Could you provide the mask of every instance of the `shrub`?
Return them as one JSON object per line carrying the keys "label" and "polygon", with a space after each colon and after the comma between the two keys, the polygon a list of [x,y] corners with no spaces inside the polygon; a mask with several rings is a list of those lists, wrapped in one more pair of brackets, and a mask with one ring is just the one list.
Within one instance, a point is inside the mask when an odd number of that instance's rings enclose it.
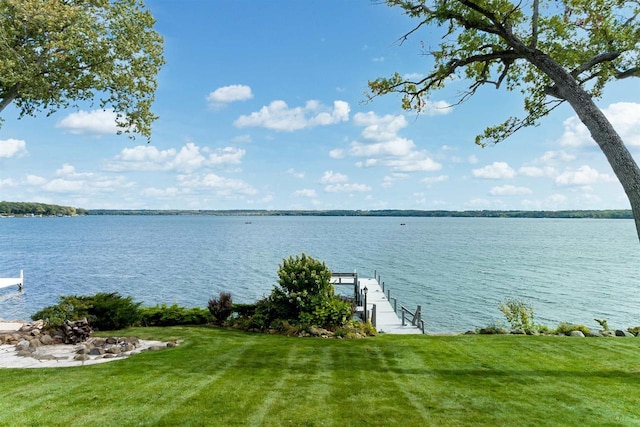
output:
{"label": "shrub", "polygon": [[315,326],[333,330],[347,323],[351,318],[354,308],[351,302],[343,300],[335,295],[334,288],[331,282],[331,272],[325,264],[304,254],[300,256],[285,258],[278,270],[278,286],[274,287],[270,295],[253,305],[244,306],[240,305],[232,306],[231,310],[237,312],[239,316],[230,322],[233,326],[245,329],[276,330],[288,333],[295,330],[309,328]]}
{"label": "shrub", "polygon": [[536,324],[536,329],[539,334],[548,334],[552,333],[552,331],[550,327],[546,325],[544,325],[538,324],[537,326]]}
{"label": "shrub", "polygon": [[35,313],[30,317],[35,320],[42,319],[46,325],[44,325],[45,329],[56,329],[61,327],[66,320],[73,320],[72,312],[70,310],[71,306],[60,304],[46,307]]}
{"label": "shrub", "polygon": [[340,327],[336,329],[335,334],[336,337],[352,339],[355,338],[369,336],[376,336],[377,332],[374,326],[370,323],[368,323],[350,320]]}
{"label": "shrub", "polygon": [[239,316],[244,316],[242,317],[251,316],[255,313],[257,304],[249,304],[233,303],[231,307],[232,309],[232,313],[236,313]]}
{"label": "shrub", "polygon": [[131,297],[123,297],[116,293],[99,293],[91,297],[87,297],[87,303],[89,304],[88,313],[92,318],[88,320],[93,329],[104,330],[113,330],[122,329],[133,325],[139,320],[140,314],[139,309],[140,303],[134,303]]}
{"label": "shrub", "polygon": [[536,330],[534,323],[534,311],[532,306],[521,300],[515,299],[507,299],[504,303],[500,305],[500,311],[504,314],[513,331],[521,331],[527,333],[531,333]]}
{"label": "shrub", "polygon": [[640,326],[635,326],[637,327],[631,327],[626,330],[636,336],[638,336],[640,333]]}
{"label": "shrub", "polygon": [[609,331],[610,329],[608,325],[608,323],[606,319],[601,319],[595,318],[594,320],[601,326],[603,331]]}
{"label": "shrub", "polygon": [[590,329],[584,325],[576,324],[572,324],[565,322],[561,322],[555,330],[556,334],[565,335],[569,335],[573,331],[580,331],[586,336],[591,334]]}
{"label": "shrub", "polygon": [[134,303],[131,297],[123,297],[116,293],[99,293],[92,296],[61,296],[57,305],[47,307],[33,314],[31,318],[45,320],[45,328],[54,329],[60,327],[66,321],[74,321],[86,318],[93,329],[101,330],[115,330],[131,326],[137,322],[140,314],[139,309],[140,303]]}
{"label": "shrub", "polygon": [[350,319],[354,312],[352,303],[338,298],[332,298],[314,305],[312,312],[302,312],[300,315],[300,323],[304,325],[313,326],[320,326],[324,328],[329,328],[346,324]]}
{"label": "shrub", "polygon": [[229,317],[233,311],[233,307],[231,293],[221,292],[218,298],[215,297],[209,300],[208,305],[208,309],[210,313],[213,317],[215,323],[219,325],[223,324]]}
{"label": "shrub", "polygon": [[197,325],[206,324],[212,321],[211,315],[207,309],[199,308],[187,308],[174,304],[170,306],[164,304],[151,307],[142,307],[140,310],[140,325],[145,326],[165,326],[188,325]]}
{"label": "shrub", "polygon": [[506,334],[507,332],[501,322],[494,322],[483,328],[476,328],[476,333],[481,334],[486,334],[490,335],[499,334]]}

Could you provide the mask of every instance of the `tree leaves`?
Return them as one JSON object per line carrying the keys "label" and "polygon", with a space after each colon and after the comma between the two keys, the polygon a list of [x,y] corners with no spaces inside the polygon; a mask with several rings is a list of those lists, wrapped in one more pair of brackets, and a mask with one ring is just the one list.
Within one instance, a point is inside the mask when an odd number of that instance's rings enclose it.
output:
{"label": "tree leaves", "polygon": [[57,110],[70,107],[77,108],[79,103],[85,101],[97,102],[99,108],[113,108],[117,114],[117,125],[124,132],[151,138],[151,123],[157,118],[150,110],[157,84],[156,76],[164,62],[162,37],[153,29],[154,19],[141,0],[49,0],[3,0],[0,4],[0,112],[12,101],[20,111],[20,116],[36,116],[40,111],[50,115]]}
{"label": "tree leaves", "polygon": [[[565,69],[592,98],[601,96],[606,84],[615,79],[640,75],[640,27],[637,23],[640,7],[637,2],[620,0],[590,0],[536,1],[526,4],[503,0],[476,1],[468,0],[450,0],[422,1],[388,0],[387,5],[401,7],[408,16],[418,19],[419,23],[400,39],[403,44],[425,26],[438,27],[444,32],[437,48],[428,51],[434,62],[433,70],[418,82],[404,80],[398,72],[388,78],[379,78],[369,83],[368,99],[393,92],[402,94],[402,108],[420,112],[431,95],[451,81],[463,79],[469,82],[468,90],[459,95],[457,103],[464,102],[482,86],[491,85],[497,89],[520,90],[524,96],[524,117],[510,117],[499,125],[489,127],[475,139],[477,144],[499,143],[521,128],[534,125],[564,100],[551,77],[537,67],[534,59],[536,55],[545,55]],[[555,100],[549,100],[548,95],[555,96]]]}

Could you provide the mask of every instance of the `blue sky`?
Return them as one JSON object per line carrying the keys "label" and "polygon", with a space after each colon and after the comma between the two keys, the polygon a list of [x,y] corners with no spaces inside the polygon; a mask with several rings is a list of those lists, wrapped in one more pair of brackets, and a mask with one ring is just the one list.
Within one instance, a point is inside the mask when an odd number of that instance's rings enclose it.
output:
{"label": "blue sky", "polygon": [[[166,64],[158,78],[159,85],[153,110],[161,117],[154,123],[152,142],[115,135],[112,113],[90,106],[20,120],[11,106],[3,112],[4,122],[0,131],[0,200],[45,202],[88,208],[138,209],[414,209],[435,210],[518,209],[535,210],[628,208],[627,198],[598,148],[568,106],[557,109],[537,127],[523,130],[505,142],[483,149],[474,144],[475,134],[523,110],[519,94],[486,87],[467,103],[446,109],[469,84],[459,80],[431,98],[431,108],[419,115],[401,110],[398,96],[389,95],[364,104],[367,81],[399,71],[403,75],[424,76],[431,64],[420,44],[438,43],[438,32],[429,30],[416,34],[401,46],[396,41],[415,24],[395,9],[365,0],[273,1],[147,0],[157,22],[156,28],[165,38]],[[614,83],[600,103],[638,160],[640,153],[640,78]]]}

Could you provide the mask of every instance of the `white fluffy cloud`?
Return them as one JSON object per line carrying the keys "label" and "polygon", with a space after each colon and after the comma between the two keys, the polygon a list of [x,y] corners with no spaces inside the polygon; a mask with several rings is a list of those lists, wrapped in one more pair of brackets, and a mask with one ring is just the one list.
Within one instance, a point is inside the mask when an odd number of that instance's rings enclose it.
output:
{"label": "white fluffy cloud", "polygon": [[66,129],[69,133],[76,134],[89,134],[93,135],[116,134],[119,129],[116,122],[117,116],[113,110],[109,109],[107,110],[94,110],[89,112],[82,110],[70,114],[57,123],[56,127]]}
{"label": "white fluffy cloud", "polygon": [[453,109],[451,104],[441,100],[442,101],[427,101],[421,113],[429,116],[444,115],[451,113]]}
{"label": "white fluffy cloud", "polygon": [[250,185],[241,180],[223,177],[213,173],[209,173],[202,176],[192,175],[178,175],[178,181],[182,187],[194,190],[212,190],[216,195],[224,197],[236,197],[239,195],[254,195],[259,192]]}
{"label": "white fluffy cloud", "polygon": [[343,183],[348,181],[348,176],[340,173],[336,173],[331,170],[330,171],[326,171],[320,180],[321,183],[326,184],[330,184]]}
{"label": "white fluffy cloud", "polygon": [[420,182],[425,184],[430,185],[447,181],[450,178],[446,175],[438,175],[440,176],[429,177],[423,178]]}
{"label": "white fluffy cloud", "polygon": [[349,183],[341,183],[337,184],[332,184],[325,186],[324,191],[333,193],[340,192],[344,192],[348,193],[355,192],[364,192],[371,191],[371,187],[365,184]]}
{"label": "white fluffy cloud", "polygon": [[24,140],[12,139],[6,140],[0,140],[0,158],[5,158],[20,157],[27,154],[26,146],[26,142]]}
{"label": "white fluffy cloud", "polygon": [[473,176],[477,178],[488,179],[509,179],[514,177],[517,173],[505,162],[494,162],[493,164],[480,168],[472,170]]}
{"label": "white fluffy cloud", "polygon": [[523,166],[518,169],[518,174],[524,176],[537,178],[538,177],[546,177],[555,176],[557,173],[556,169],[552,167]]}
{"label": "white fluffy cloud", "polygon": [[101,194],[106,194],[133,188],[134,184],[128,181],[122,176],[112,176],[104,175],[92,172],[78,172],[74,166],[66,163],[55,171],[54,177],[45,177],[32,174],[28,174],[23,178],[14,181],[16,185],[23,189],[27,194],[38,194],[41,199],[44,193],[55,193],[57,198],[66,196],[75,197],[95,197],[99,198]]}
{"label": "white fluffy cloud", "polygon": [[[640,146],[640,103],[621,102],[612,104],[607,108],[603,109],[604,114],[610,121],[625,143],[631,146]],[[587,129],[578,118],[577,116],[572,116],[564,121],[564,132],[560,140],[561,146],[575,147],[591,143],[594,143]]]}
{"label": "white fluffy cloud", "polygon": [[598,182],[614,182],[615,178],[607,174],[601,174],[595,169],[587,165],[584,165],[576,170],[568,170],[558,175],[555,179],[555,183],[558,185],[565,185],[570,186],[574,185],[579,186],[592,184]]}
{"label": "white fluffy cloud", "polygon": [[505,185],[501,186],[497,186],[492,188],[489,193],[493,196],[518,196],[530,194],[532,193],[531,189],[524,187],[519,187],[512,185]]}
{"label": "white fluffy cloud", "polygon": [[[407,121],[403,115],[391,115],[379,116],[373,112],[354,114],[354,124],[364,127],[360,139],[352,142],[347,153],[351,156],[367,158],[355,164],[359,167],[371,167],[381,165],[389,167],[396,172],[434,171],[441,169],[441,165],[430,157],[426,151],[416,150],[415,144],[412,140],[399,136],[398,132],[407,126]],[[332,157],[337,158],[345,152],[334,150]]]}
{"label": "white fluffy cloud", "polygon": [[165,171],[174,170],[180,172],[191,172],[204,167],[215,167],[240,164],[247,151],[233,147],[225,147],[220,149],[212,150],[206,147],[202,148],[191,141],[178,150],[172,148],[165,150],[159,150],[156,146],[142,145],[131,148],[125,148],[112,160],[105,163],[104,168],[110,171]]}
{"label": "white fluffy cloud", "polygon": [[250,114],[241,116],[234,122],[234,126],[239,128],[250,127],[261,127],[276,131],[287,132],[318,126],[323,126],[335,124],[349,120],[350,107],[348,103],[344,101],[334,101],[333,108],[327,107],[314,100],[307,101],[304,107],[298,107],[290,108],[283,100],[277,100],[272,102],[258,111]]}
{"label": "white fluffy cloud", "polygon": [[216,108],[235,102],[248,100],[253,98],[252,90],[249,86],[236,84],[237,85],[231,85],[218,88],[209,94],[206,99],[212,107]]}

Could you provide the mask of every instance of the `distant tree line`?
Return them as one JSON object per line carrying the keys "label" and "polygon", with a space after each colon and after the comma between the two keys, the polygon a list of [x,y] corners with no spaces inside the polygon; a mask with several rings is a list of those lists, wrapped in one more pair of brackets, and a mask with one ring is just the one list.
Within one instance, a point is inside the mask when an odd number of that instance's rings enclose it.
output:
{"label": "distant tree line", "polygon": [[1,201],[0,206],[0,215],[4,216],[13,215],[71,216],[76,215],[153,215],[176,216],[180,215],[189,216],[331,216],[386,217],[454,217],[517,218],[590,218],[613,219],[633,219],[632,210],[563,210],[559,211],[491,210],[450,211],[444,210],[291,210],[180,210],[128,209],[119,210],[105,209],[96,209],[90,210],[66,206],[29,202],[13,202]]}
{"label": "distant tree line", "polygon": [[14,202],[0,201],[0,215],[7,216],[23,215],[52,216],[57,216],[61,215],[65,216],[80,215],[84,215],[88,212],[84,209],[66,206],[55,205],[31,202]]}
{"label": "distant tree line", "polygon": [[505,211],[495,210],[457,211],[435,210],[431,211],[425,210],[109,210],[99,209],[86,211],[88,215],[180,215],[203,216],[352,216],[375,217],[475,217],[498,218],[591,218],[614,219],[633,219],[631,210],[573,210],[551,211],[523,211],[517,210]]}

